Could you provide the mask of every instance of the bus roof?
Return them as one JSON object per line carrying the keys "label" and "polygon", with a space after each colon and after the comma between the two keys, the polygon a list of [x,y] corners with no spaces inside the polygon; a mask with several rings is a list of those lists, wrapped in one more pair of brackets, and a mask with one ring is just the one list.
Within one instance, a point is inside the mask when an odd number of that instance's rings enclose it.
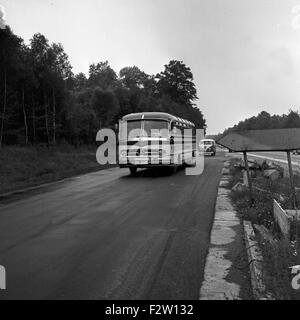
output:
{"label": "bus roof", "polygon": [[172,115],[168,113],[160,112],[143,112],[139,113],[133,113],[126,115],[121,119],[126,121],[130,120],[134,120],[152,119],[158,119],[171,121],[175,121],[192,126],[196,126],[191,122],[189,121]]}
{"label": "bus roof", "polygon": [[214,141],[216,140],[212,139],[206,138],[208,139],[204,139],[200,140],[203,141],[216,142]]}

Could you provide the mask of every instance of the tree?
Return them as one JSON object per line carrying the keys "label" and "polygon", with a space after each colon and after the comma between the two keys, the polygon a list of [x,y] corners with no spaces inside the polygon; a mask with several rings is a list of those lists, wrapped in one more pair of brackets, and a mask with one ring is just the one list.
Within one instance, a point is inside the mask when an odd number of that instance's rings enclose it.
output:
{"label": "tree", "polygon": [[140,89],[145,88],[147,81],[149,78],[149,76],[138,68],[139,67],[134,66],[132,67],[126,67],[120,70],[120,78],[125,87],[129,89],[142,88]]}
{"label": "tree", "polygon": [[47,143],[55,144],[58,126],[57,125],[57,117],[59,116],[63,106],[64,98],[66,95],[66,81],[73,76],[72,73],[72,68],[67,55],[64,50],[62,45],[54,43],[50,45],[47,39],[42,34],[35,34],[30,42],[30,46],[34,69],[35,76],[38,80],[37,99],[44,108],[43,112],[44,114],[44,124],[46,135]]}
{"label": "tree", "polygon": [[117,76],[115,72],[109,65],[108,61],[104,61],[106,62],[100,62],[96,64],[91,64],[89,68],[89,77],[88,82],[90,87],[98,87],[105,90],[106,89],[110,89],[116,86],[117,82]]}
{"label": "tree", "polygon": [[286,116],[285,114],[281,115],[270,115],[268,112],[264,111],[261,112],[256,116],[251,117],[239,122],[239,123],[232,127],[226,129],[223,133],[218,135],[218,137],[224,136],[230,132],[235,131],[267,129],[295,128],[300,128],[300,115],[298,111],[290,110]]}
{"label": "tree", "polygon": [[63,100],[64,94],[64,80],[72,77],[73,76],[72,72],[72,68],[67,55],[64,51],[62,44],[57,44],[53,43],[49,50],[48,60],[49,70],[49,78],[51,82],[52,106],[52,142],[55,146],[56,140],[56,127],[57,129],[56,120],[58,111],[57,107],[62,105],[62,101],[59,105],[58,100],[60,96]]}
{"label": "tree", "polygon": [[87,79],[84,73],[78,73],[72,78],[73,82],[73,90],[79,91],[84,90],[87,86]]}
{"label": "tree", "polygon": [[290,109],[288,115],[284,118],[283,125],[284,128],[300,128],[300,116],[298,111],[294,111]]}
{"label": "tree", "polygon": [[119,87],[114,90],[114,93],[118,101],[119,107],[119,115],[118,113],[119,118],[120,118],[127,114],[134,112],[134,110],[131,104],[130,97],[130,90],[127,89],[123,87]]}
{"label": "tree", "polygon": [[196,97],[196,92],[191,71],[181,62],[174,60],[165,66],[165,70],[156,77],[145,73],[136,66],[122,68],[118,77],[107,61],[90,65],[88,78],[82,73],[73,76],[71,65],[62,45],[58,43],[50,43],[46,37],[39,33],[33,35],[29,45],[25,45],[22,39],[17,36],[7,27],[0,30],[0,147],[4,144],[26,144],[40,142],[55,145],[57,141],[64,139],[75,145],[82,142],[93,143],[97,130],[102,127],[113,127],[119,118],[126,114],[134,112],[155,111],[168,112],[192,121],[201,127],[205,122],[201,111],[192,105]]}
{"label": "tree", "polygon": [[91,97],[92,93],[89,89],[81,92],[72,92],[68,100],[68,106],[65,111],[66,124],[64,125],[65,130],[64,135],[68,141],[75,145],[82,143],[87,144],[95,142],[95,136],[98,129],[99,131],[99,123],[98,118],[96,112],[91,105]]}
{"label": "tree", "polygon": [[9,26],[4,28],[0,28],[0,108],[1,112],[0,117],[0,149],[3,144],[3,139],[5,131],[5,124],[8,124],[9,120],[9,114],[13,112],[12,108],[17,105],[16,98],[17,100],[16,93],[14,87],[17,81],[19,73],[18,70],[20,63],[19,57],[20,57],[22,49],[22,39],[13,34]]}
{"label": "tree", "polygon": [[92,99],[91,100],[91,104],[96,113],[99,120],[99,129],[101,128],[108,127],[112,127],[114,123],[118,122],[117,121],[119,110],[118,100],[117,99],[113,92],[109,91],[106,91],[99,88],[96,88],[93,93]]}
{"label": "tree", "polygon": [[[44,137],[42,130],[45,130],[46,138],[48,145],[50,141],[49,114],[49,77],[50,69],[48,63],[48,58],[50,47],[49,43],[45,36],[37,32],[30,41],[30,48],[31,54],[34,73],[37,80],[38,85],[36,89],[36,98],[39,107],[37,111],[38,129],[39,137]],[[41,121],[45,124],[43,125],[39,122]]]}
{"label": "tree", "polygon": [[[34,91],[35,77],[34,79],[33,69],[31,68],[30,51],[27,46],[23,45],[21,54],[20,55],[20,64],[18,72],[19,76],[18,77],[18,81],[17,86],[21,96],[21,102],[23,117],[24,128],[25,134],[25,144],[27,145],[29,142],[29,134],[28,113],[28,109],[30,92]],[[33,127],[35,125],[33,122]]]}
{"label": "tree", "polygon": [[165,70],[156,76],[158,82],[157,86],[158,90],[161,95],[166,95],[172,99],[173,101],[182,105],[193,105],[194,100],[198,99],[195,85],[193,82],[193,75],[190,68],[185,65],[182,61],[171,60],[168,65],[165,65]]}

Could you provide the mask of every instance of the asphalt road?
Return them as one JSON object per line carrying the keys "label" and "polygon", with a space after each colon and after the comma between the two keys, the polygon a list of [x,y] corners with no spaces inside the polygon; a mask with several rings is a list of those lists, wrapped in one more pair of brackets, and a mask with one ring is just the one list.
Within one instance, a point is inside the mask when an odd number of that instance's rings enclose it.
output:
{"label": "asphalt road", "polygon": [[[256,156],[257,157],[262,158],[273,159],[281,161],[284,163],[287,163],[287,156],[286,152],[249,152],[249,156],[250,158],[252,154]],[[297,155],[291,154],[291,158],[293,165],[295,165],[300,166],[300,155]]]}
{"label": "asphalt road", "polygon": [[97,172],[74,178],[31,193],[6,200],[0,200],[0,264],[6,268],[7,276],[7,291],[0,290],[0,299],[198,299],[200,287],[203,277],[206,256],[209,244],[216,194],[224,158],[220,157],[207,158],[204,173],[200,176],[186,176],[183,169],[176,174],[156,173],[149,170],[141,171],[137,177],[130,177],[127,170],[116,168]]}

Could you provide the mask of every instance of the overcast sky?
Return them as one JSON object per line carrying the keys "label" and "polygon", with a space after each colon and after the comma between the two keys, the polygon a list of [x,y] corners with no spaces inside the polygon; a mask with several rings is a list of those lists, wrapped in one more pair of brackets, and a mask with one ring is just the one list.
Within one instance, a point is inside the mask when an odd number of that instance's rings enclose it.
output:
{"label": "overcast sky", "polygon": [[300,0],[104,0],[0,0],[0,4],[6,10],[5,19],[15,33],[21,36],[27,41],[37,32],[44,34],[51,42],[61,42],[69,56],[74,72],[87,72],[90,63],[108,60],[117,73],[122,67],[135,65],[149,74],[155,74],[163,70],[163,66],[171,59],[183,60],[192,70],[199,97],[197,104],[207,120],[209,133],[217,133],[245,118],[256,114],[263,109],[271,113],[285,113],[291,108],[300,109]]}

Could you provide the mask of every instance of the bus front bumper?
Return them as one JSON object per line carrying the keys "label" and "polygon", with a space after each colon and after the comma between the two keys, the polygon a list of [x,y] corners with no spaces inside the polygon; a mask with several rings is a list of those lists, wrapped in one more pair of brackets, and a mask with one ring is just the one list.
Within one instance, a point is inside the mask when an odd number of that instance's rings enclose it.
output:
{"label": "bus front bumper", "polygon": [[169,157],[165,158],[157,157],[149,158],[151,157],[145,157],[137,159],[135,158],[131,159],[127,158],[119,159],[119,163],[118,164],[120,168],[126,168],[133,167],[144,168],[157,167],[168,166],[172,166],[181,165],[179,164],[174,164],[174,161]]}

